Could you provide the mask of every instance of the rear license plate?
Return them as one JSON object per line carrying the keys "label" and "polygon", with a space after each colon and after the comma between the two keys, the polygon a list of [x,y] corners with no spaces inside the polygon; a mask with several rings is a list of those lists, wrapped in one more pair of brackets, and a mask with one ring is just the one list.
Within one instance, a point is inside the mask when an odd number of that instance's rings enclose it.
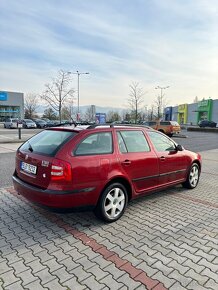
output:
{"label": "rear license plate", "polygon": [[36,174],[37,168],[38,167],[24,162],[21,162],[21,169],[25,172],[33,174]]}

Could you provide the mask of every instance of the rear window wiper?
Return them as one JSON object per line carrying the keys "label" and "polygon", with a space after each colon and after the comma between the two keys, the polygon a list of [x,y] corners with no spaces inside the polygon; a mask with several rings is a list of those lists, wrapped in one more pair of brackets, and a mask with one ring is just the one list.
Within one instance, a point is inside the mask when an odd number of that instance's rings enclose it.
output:
{"label": "rear window wiper", "polygon": [[28,149],[30,152],[33,152],[33,149],[29,141],[27,140],[29,146]]}

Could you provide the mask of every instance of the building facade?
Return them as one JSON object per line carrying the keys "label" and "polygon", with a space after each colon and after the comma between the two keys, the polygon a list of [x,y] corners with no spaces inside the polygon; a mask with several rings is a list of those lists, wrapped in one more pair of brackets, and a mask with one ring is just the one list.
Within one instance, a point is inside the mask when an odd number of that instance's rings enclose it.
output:
{"label": "building facade", "polygon": [[181,104],[177,106],[165,108],[164,113],[164,119],[170,121],[168,120],[176,121],[180,124],[182,124],[197,125],[200,120],[202,120],[206,119],[218,123],[218,99],[213,100],[211,99],[208,99],[200,101],[198,103],[186,104]]}
{"label": "building facade", "polygon": [[24,94],[22,93],[14,92],[0,91],[0,122],[4,122],[6,118],[19,118],[23,119],[24,117]]}

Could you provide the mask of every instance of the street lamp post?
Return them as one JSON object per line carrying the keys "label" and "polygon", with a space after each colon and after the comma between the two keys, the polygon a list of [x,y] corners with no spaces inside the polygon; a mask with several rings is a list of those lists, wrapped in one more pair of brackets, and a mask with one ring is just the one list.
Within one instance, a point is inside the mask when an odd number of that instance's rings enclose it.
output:
{"label": "street lamp post", "polygon": [[80,87],[79,89],[80,81],[79,83],[80,79],[80,75],[85,74],[89,74],[89,72],[81,72],[78,71],[74,72],[69,72],[69,74],[77,74],[77,97],[78,101],[77,114],[77,121],[79,121],[80,117]]}
{"label": "street lamp post", "polygon": [[[160,87],[162,86],[158,86],[154,88],[156,89],[160,89],[160,104],[158,105],[162,106],[163,104],[162,105],[163,101],[163,91],[164,89],[168,89],[169,87],[170,86]],[[161,115],[160,114],[160,112],[158,112],[158,115]],[[158,111],[161,109],[160,107]],[[157,116],[159,117],[161,116],[159,116]]]}

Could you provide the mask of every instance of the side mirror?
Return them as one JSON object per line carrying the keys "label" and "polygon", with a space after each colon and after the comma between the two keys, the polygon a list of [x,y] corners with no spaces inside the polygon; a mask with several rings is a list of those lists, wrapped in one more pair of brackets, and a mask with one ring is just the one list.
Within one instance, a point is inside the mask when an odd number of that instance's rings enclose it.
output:
{"label": "side mirror", "polygon": [[176,150],[179,151],[183,151],[184,149],[185,148],[181,145],[179,143],[176,147]]}

